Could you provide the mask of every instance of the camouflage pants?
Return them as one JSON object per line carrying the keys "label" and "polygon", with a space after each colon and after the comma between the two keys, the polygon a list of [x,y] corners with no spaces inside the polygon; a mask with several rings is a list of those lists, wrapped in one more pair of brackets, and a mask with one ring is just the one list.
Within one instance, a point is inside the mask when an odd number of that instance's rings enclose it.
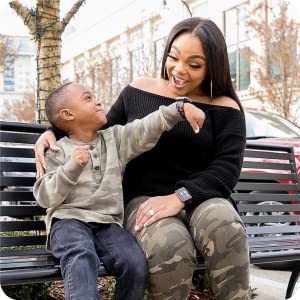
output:
{"label": "camouflage pants", "polygon": [[249,256],[247,238],[243,224],[238,214],[228,200],[220,198],[214,198],[204,202],[188,214],[184,211],[179,215],[162,219],[146,228],[144,228],[138,232],[134,231],[136,213],[138,208],[148,197],[143,196],[135,198],[128,203],[125,209],[125,226],[136,239],[146,256],[150,273],[149,292],[151,299],[160,300],[183,300],[188,298],[192,282],[192,277],[196,262],[196,251],[204,257],[211,286],[217,300],[250,300],[249,273]]}

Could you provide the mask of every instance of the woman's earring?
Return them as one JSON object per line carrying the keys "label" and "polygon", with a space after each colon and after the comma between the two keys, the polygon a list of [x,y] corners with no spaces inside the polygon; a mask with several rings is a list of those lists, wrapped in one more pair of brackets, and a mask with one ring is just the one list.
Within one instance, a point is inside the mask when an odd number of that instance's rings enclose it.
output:
{"label": "woman's earring", "polygon": [[167,85],[171,82],[168,80],[166,80],[167,76],[167,73],[166,66],[164,66],[164,78],[163,79],[166,85]]}
{"label": "woman's earring", "polygon": [[213,97],[212,90],[212,80],[210,80],[210,92],[211,102]]}

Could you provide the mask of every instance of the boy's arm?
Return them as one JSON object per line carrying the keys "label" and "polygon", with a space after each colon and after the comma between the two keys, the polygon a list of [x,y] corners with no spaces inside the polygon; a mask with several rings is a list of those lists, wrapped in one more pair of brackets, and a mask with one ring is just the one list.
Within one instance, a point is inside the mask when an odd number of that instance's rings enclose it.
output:
{"label": "boy's arm", "polygon": [[176,101],[174,103],[168,106],[160,106],[158,110],[141,119],[134,120],[134,121],[123,126],[119,125],[114,126],[114,133],[121,163],[124,165],[130,160],[142,153],[151,149],[155,146],[163,132],[169,130],[177,123],[183,119],[178,112],[176,106]]}
{"label": "boy's arm", "polygon": [[57,152],[50,150],[47,151],[46,156],[47,167],[46,174],[39,178],[35,183],[33,189],[33,194],[40,206],[47,208],[55,207],[63,203],[66,198],[76,185],[79,177],[84,167],[75,160],[72,155],[68,161],[64,163],[64,154],[62,148]]}

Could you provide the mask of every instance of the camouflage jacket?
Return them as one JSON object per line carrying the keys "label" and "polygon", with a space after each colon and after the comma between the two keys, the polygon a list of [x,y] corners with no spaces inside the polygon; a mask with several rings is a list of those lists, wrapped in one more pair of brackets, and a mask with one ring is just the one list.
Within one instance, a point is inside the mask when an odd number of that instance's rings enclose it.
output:
{"label": "camouflage jacket", "polygon": [[[52,217],[61,218],[73,218],[86,222],[109,223],[116,223],[122,225],[123,221],[124,210],[122,184],[122,175],[127,162],[140,154],[153,148],[164,131],[168,131],[178,122],[183,119],[177,111],[175,102],[169,106],[161,106],[158,111],[154,112],[142,119],[134,121],[123,126],[116,125],[104,130],[99,130],[97,140],[88,143],[77,141],[64,137],[56,143],[61,150],[57,152],[48,149],[45,156],[47,165],[46,174],[37,180],[34,186],[33,193],[40,206],[47,208],[46,225],[48,235],[50,231]],[[71,155],[76,146],[90,145],[90,159],[86,166],[79,165]]]}

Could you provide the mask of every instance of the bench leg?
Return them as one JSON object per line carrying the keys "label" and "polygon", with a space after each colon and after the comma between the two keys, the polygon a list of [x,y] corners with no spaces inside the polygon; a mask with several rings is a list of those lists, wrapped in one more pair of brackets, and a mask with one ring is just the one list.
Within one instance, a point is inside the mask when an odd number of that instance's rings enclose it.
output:
{"label": "bench leg", "polygon": [[293,292],[294,289],[297,281],[300,275],[300,261],[298,261],[292,271],[289,281],[286,294],[286,299],[288,299],[292,296]]}

